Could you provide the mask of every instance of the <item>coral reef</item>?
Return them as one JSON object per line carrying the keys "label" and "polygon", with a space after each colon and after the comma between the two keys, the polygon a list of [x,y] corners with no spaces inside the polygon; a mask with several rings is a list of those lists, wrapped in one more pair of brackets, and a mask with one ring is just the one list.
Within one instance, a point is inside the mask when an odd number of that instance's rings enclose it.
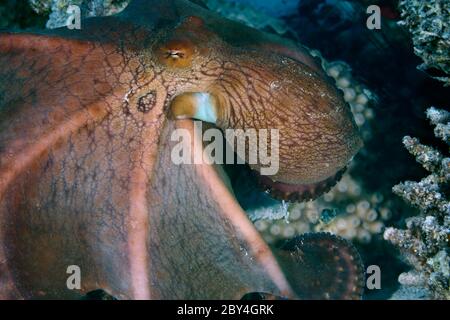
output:
{"label": "coral reef", "polygon": [[432,77],[443,82],[445,86],[450,86],[450,8],[448,1],[434,0],[423,1],[421,0],[402,0],[399,4],[402,20],[400,24],[406,26],[411,33],[414,46],[414,50],[415,54],[422,58],[423,62],[418,68],[424,71]]}
{"label": "coral reef", "polygon": [[282,239],[287,239],[297,234],[313,232],[327,231],[347,239],[356,241],[365,244],[371,241],[373,237],[382,233],[386,221],[392,217],[390,200],[386,200],[380,193],[369,193],[364,190],[359,183],[352,178],[351,174],[345,174],[341,181],[329,192],[314,201],[303,203],[293,203],[286,205],[287,216],[282,220],[255,220],[255,225],[270,244]]}
{"label": "coral reef", "polygon": [[[420,143],[418,139],[406,136],[403,141],[406,148],[426,170],[431,174],[418,182],[407,181],[393,187],[393,192],[401,197],[412,206],[420,209],[420,214],[406,219],[406,229],[387,228],[384,233],[384,238],[398,247],[406,260],[413,268],[413,270],[399,275],[399,281],[403,286],[420,287],[428,288],[433,298],[442,299],[450,299],[450,290],[449,286],[450,280],[450,198],[449,193],[450,171],[450,158],[445,156],[438,150]],[[427,111],[427,116],[435,127],[434,134],[450,146],[450,112],[430,107]]]}
{"label": "coral reef", "polygon": [[70,5],[76,5],[80,7],[82,16],[84,17],[101,16],[107,16],[119,12],[124,9],[129,2],[129,0],[29,0],[31,7],[38,13],[51,12],[46,27],[51,29],[66,26],[69,17],[67,10]]}

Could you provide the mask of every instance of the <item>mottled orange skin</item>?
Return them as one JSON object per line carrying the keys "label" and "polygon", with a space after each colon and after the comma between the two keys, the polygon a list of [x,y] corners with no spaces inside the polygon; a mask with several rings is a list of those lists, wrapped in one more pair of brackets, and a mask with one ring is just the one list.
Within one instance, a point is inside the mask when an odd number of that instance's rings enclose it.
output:
{"label": "mottled orange skin", "polygon": [[[193,131],[192,120],[174,121],[169,119],[170,102],[180,93],[206,90],[216,95],[221,105],[221,127],[280,126],[284,136],[281,178],[287,181],[317,181],[345,163],[358,145],[354,127],[345,108],[316,122],[305,109],[315,114],[342,108],[341,99],[320,73],[292,59],[284,66],[281,55],[259,48],[281,41],[235,23],[224,20],[189,2],[181,1],[133,1],[123,13],[113,17],[84,20],[81,31],[63,29],[37,34],[0,33],[0,298],[76,298],[98,288],[120,299],[218,298],[237,299],[250,292],[263,292],[290,298],[297,297],[271,250],[263,241],[221,179],[220,168],[210,165],[174,165],[170,159],[170,152],[174,144],[169,138],[175,127]],[[66,285],[68,265],[78,265],[82,271],[81,290],[69,290]],[[291,81],[277,93],[267,92],[269,82],[280,77],[280,73],[286,73],[282,78]],[[353,284],[360,276],[350,273],[343,280]],[[318,90],[325,90],[332,95],[324,100],[317,97]],[[312,63],[301,48],[296,48],[297,56]],[[317,108],[305,108],[306,102],[317,102]],[[284,43],[282,49],[293,50],[293,44]],[[319,126],[325,134],[323,140],[314,126]],[[322,169],[324,161],[330,162],[332,169]],[[355,298],[343,290],[341,298]],[[337,152],[327,160],[320,154],[327,156]],[[304,87],[308,94],[300,95]]]}

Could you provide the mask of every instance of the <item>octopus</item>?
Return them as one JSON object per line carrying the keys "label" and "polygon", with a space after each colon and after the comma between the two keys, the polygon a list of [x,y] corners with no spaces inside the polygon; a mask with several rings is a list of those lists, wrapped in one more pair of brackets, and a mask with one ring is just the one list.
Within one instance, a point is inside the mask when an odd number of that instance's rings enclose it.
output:
{"label": "octopus", "polygon": [[[358,253],[349,243],[333,235],[321,233],[298,236],[284,244],[271,248],[262,239],[237,201],[224,167],[216,163],[176,164],[171,161],[171,133],[180,128],[193,134],[197,120],[219,130],[276,128],[279,132],[279,169],[274,175],[262,175],[263,163],[244,164],[257,177],[255,186],[277,199],[304,201],[315,198],[333,186],[362,143],[351,113],[342,96],[306,48],[288,40],[252,29],[214,14],[200,4],[184,0],[156,1],[133,0],[121,14],[84,19],[80,30],[64,28],[31,32],[0,32],[0,299],[79,299],[99,291],[117,299],[230,299],[250,298],[325,299],[361,299],[364,275]],[[68,288],[68,270],[75,265],[81,270],[79,288]],[[184,141],[185,145],[200,153],[204,147],[203,141]]]}

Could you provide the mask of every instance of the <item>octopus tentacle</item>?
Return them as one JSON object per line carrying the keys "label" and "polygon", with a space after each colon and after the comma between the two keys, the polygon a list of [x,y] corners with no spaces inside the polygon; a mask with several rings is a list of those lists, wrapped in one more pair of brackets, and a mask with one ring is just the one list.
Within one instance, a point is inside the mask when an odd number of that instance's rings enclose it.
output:
{"label": "octopus tentacle", "polygon": [[360,299],[362,295],[364,286],[364,271],[361,257],[355,248],[349,241],[329,233],[308,233],[296,237],[286,242],[276,251],[278,259],[290,283],[298,298],[303,299]]}
{"label": "octopus tentacle", "polygon": [[272,181],[268,176],[259,175],[259,174],[255,172],[261,189],[269,193],[271,197],[280,200],[285,200],[299,202],[313,200],[328,191],[337,184],[346,170],[346,167],[339,171],[333,176],[319,182],[310,184],[292,184]]}

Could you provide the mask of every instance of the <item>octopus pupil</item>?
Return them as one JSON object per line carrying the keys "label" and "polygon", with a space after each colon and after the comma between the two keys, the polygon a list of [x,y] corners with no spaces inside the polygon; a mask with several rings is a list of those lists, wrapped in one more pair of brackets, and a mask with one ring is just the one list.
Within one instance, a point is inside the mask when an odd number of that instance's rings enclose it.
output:
{"label": "octopus pupil", "polygon": [[138,100],[137,107],[138,111],[142,112],[143,113],[147,113],[152,109],[156,102],[156,92],[154,91],[152,91],[141,97]]}
{"label": "octopus pupil", "polygon": [[182,58],[184,57],[184,53],[180,51],[176,50],[171,50],[167,52],[166,53],[166,57],[168,58],[172,58],[176,59],[178,58]]}

